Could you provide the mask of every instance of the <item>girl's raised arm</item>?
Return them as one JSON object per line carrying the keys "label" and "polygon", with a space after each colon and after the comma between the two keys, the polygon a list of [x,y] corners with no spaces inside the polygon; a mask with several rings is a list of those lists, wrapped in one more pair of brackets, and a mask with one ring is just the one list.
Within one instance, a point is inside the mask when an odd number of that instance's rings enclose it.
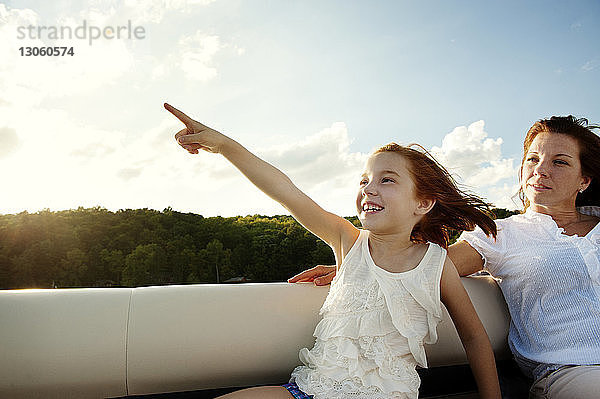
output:
{"label": "girl's raised arm", "polygon": [[278,169],[254,155],[241,145],[232,139],[192,119],[185,114],[165,102],[165,108],[181,121],[186,127],[175,135],[178,143],[190,153],[197,154],[199,149],[215,153],[220,153],[245,175],[250,181],[262,191],[285,207],[302,225],[327,243],[335,250],[337,259],[341,259],[341,254],[342,243],[351,241],[358,234],[356,228],[348,221],[343,218],[324,210],[309,197],[296,187],[288,177]]}

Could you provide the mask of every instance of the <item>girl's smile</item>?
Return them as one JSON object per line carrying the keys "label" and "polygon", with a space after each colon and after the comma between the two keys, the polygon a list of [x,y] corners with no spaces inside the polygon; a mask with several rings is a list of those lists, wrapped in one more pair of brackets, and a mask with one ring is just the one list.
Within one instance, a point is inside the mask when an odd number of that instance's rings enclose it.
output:
{"label": "girl's smile", "polygon": [[365,203],[364,201],[362,208],[365,213],[365,214],[374,213],[382,211],[385,208],[375,203],[370,201],[366,201]]}

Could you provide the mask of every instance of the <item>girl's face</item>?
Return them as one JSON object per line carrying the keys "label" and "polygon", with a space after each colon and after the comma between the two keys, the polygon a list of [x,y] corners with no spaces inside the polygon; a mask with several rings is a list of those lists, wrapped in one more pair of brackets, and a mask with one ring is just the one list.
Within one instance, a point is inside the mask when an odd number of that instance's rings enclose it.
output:
{"label": "girl's face", "polygon": [[410,164],[405,158],[395,152],[382,152],[371,155],[367,162],[361,178],[356,203],[358,216],[364,228],[372,231],[383,232],[391,232],[408,224],[411,224],[409,232],[420,218],[418,211],[420,203],[415,194],[415,187],[409,171]]}
{"label": "girl's face", "polygon": [[539,207],[574,207],[577,194],[580,189],[585,188],[590,184],[591,179],[582,175],[581,165],[579,155],[579,146],[577,140],[567,135],[544,132],[537,135],[532,142],[522,164],[521,179],[522,189],[534,210]]}

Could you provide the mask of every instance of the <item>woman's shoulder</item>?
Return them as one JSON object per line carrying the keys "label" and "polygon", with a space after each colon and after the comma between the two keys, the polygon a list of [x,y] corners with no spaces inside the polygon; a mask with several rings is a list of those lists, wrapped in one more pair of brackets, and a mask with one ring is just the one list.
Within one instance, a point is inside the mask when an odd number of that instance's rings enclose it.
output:
{"label": "woman's shoulder", "polygon": [[522,212],[503,219],[496,219],[495,222],[498,230],[498,234],[506,235],[511,233],[515,234],[522,233],[528,234],[537,229],[541,225],[550,221],[551,221],[551,217],[547,220],[543,220],[546,215],[539,214],[531,212]]}
{"label": "woman's shoulder", "polygon": [[526,237],[530,237],[534,232],[537,227],[523,214],[517,214],[506,218],[494,220],[497,228],[497,233],[495,237],[491,235],[487,235],[481,228],[477,227],[472,231],[464,231],[457,240],[464,241],[470,245],[478,254],[486,259],[491,258],[496,254],[504,253],[519,245]]}
{"label": "woman's shoulder", "polygon": [[524,229],[526,229],[530,222],[523,214],[517,214],[506,218],[494,220],[497,229],[497,233],[496,237],[486,234],[478,225],[474,230],[468,231],[464,231],[461,235],[459,239],[468,241],[473,240],[482,240],[491,244],[497,243],[505,239],[507,235],[510,236],[512,232],[518,232]]}

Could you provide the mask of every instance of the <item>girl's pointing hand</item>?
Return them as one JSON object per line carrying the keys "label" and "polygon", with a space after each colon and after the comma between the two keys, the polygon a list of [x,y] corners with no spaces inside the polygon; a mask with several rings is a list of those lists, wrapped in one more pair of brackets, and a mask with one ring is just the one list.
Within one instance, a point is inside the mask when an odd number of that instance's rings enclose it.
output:
{"label": "girl's pointing hand", "polygon": [[214,153],[219,153],[221,145],[226,137],[217,131],[206,126],[199,122],[192,119],[184,113],[167,103],[163,106],[187,127],[181,130],[175,134],[175,138],[179,144],[191,154],[198,154],[200,149]]}

